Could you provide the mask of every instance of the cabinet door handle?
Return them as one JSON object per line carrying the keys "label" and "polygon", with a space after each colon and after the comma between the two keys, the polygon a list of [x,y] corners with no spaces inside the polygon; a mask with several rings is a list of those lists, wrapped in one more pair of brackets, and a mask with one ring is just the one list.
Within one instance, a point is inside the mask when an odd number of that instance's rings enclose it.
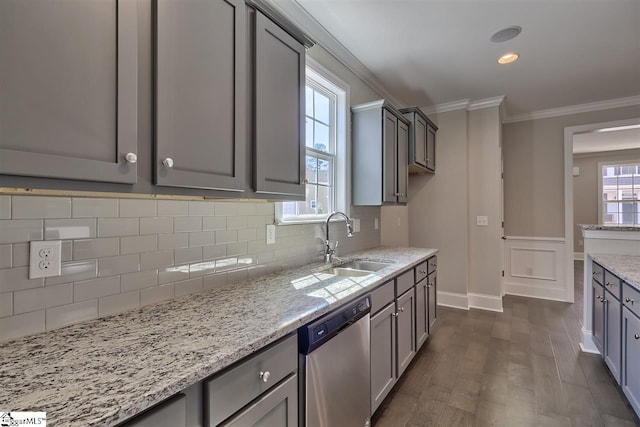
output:
{"label": "cabinet door handle", "polygon": [[633,305],[634,304],[634,300],[628,297],[626,297],[625,300],[625,302],[630,303]]}
{"label": "cabinet door handle", "polygon": [[399,315],[399,313],[397,312],[393,313],[392,314],[393,317],[398,317]]}
{"label": "cabinet door handle", "polygon": [[613,284],[607,281],[606,283],[605,281],[605,285],[608,286],[612,286]]}
{"label": "cabinet door handle", "polygon": [[428,272],[424,270],[420,270],[418,271],[422,274],[426,274]]}
{"label": "cabinet door handle", "polygon": [[634,334],[634,337],[636,340],[640,339],[640,335],[636,334]]}
{"label": "cabinet door handle", "polygon": [[130,152],[124,156],[126,162],[128,163],[135,164],[137,161],[137,157],[136,153]]}
{"label": "cabinet door handle", "polygon": [[595,271],[591,274],[594,276],[598,276],[599,274],[599,272]]}
{"label": "cabinet door handle", "polygon": [[174,160],[172,158],[168,157],[162,161],[163,166],[164,166],[167,168],[173,168],[174,164]]}
{"label": "cabinet door handle", "polygon": [[269,371],[263,371],[259,373],[259,376],[262,381],[266,383],[271,375]]}
{"label": "cabinet door handle", "polygon": [[405,310],[404,306],[403,308],[402,306],[400,309],[400,312],[404,312]]}

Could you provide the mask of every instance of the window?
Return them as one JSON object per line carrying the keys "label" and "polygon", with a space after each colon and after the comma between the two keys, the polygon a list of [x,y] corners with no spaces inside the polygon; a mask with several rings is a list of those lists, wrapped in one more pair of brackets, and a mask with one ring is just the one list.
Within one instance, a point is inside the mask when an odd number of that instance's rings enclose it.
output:
{"label": "window", "polygon": [[609,225],[640,225],[640,160],[638,161],[632,161],[601,163],[599,165],[600,170],[599,183],[599,206],[600,222]]}
{"label": "window", "polygon": [[284,202],[276,204],[276,221],[281,224],[324,221],[328,214],[336,210],[348,211],[347,156],[347,122],[348,88],[345,84],[313,61],[307,58],[307,62],[311,64],[306,70],[305,142],[306,146],[305,166],[306,170],[306,182],[305,201],[295,202]]}

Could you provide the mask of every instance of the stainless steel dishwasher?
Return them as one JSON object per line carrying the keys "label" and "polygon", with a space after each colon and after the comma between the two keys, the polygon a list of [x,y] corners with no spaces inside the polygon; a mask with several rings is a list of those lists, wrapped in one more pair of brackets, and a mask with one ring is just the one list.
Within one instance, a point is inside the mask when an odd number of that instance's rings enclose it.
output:
{"label": "stainless steel dishwasher", "polygon": [[370,423],[370,297],[364,297],[299,329],[300,357],[300,390],[305,395],[301,398],[299,427],[368,427]]}

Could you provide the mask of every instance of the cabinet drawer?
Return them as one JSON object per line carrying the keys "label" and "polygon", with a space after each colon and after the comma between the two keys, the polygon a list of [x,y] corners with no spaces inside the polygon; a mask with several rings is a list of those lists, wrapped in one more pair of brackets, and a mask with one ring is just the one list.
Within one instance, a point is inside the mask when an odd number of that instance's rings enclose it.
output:
{"label": "cabinet drawer", "polygon": [[437,258],[435,255],[428,260],[428,274],[430,274],[436,271],[437,271]]}
{"label": "cabinet drawer", "polygon": [[403,294],[414,286],[415,282],[414,281],[414,269],[411,269],[396,278],[396,295],[399,296]]}
{"label": "cabinet drawer", "polygon": [[415,274],[415,283],[419,282],[427,276],[428,272],[428,265],[427,267],[428,262],[426,261],[424,262],[419,264],[415,269],[416,273]]}
{"label": "cabinet drawer", "polygon": [[622,294],[623,299],[623,303],[628,309],[639,317],[640,317],[640,291],[626,283],[623,282],[623,286],[624,288]]}
{"label": "cabinet drawer", "polygon": [[[298,353],[297,334],[284,339],[265,350],[260,352],[233,368],[205,382],[205,388],[207,395],[206,407],[207,419],[206,425],[214,427],[236,412],[258,396],[272,387],[289,374],[297,370],[297,359]],[[270,373],[267,379],[260,373]]]}
{"label": "cabinet drawer", "polygon": [[616,276],[607,270],[604,270],[604,281],[605,289],[611,293],[615,298],[620,299],[621,291],[621,280]]}
{"label": "cabinet drawer", "polygon": [[597,281],[598,283],[603,284],[604,278],[604,271],[603,267],[594,262],[592,264],[592,275],[593,279]]}
{"label": "cabinet drawer", "polygon": [[186,399],[184,394],[179,394],[154,407],[142,414],[123,424],[118,427],[186,427]]}
{"label": "cabinet drawer", "polygon": [[394,284],[393,280],[384,284],[378,288],[374,290],[371,294],[371,314],[374,314],[383,308],[388,304],[393,301],[395,296],[394,291]]}

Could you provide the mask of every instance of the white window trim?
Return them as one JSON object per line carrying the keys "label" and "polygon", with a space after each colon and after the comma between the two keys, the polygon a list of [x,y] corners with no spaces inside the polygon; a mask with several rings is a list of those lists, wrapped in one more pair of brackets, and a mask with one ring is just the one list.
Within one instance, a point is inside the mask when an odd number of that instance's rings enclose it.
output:
{"label": "white window trim", "polygon": [[600,224],[604,224],[603,217],[603,199],[602,195],[603,187],[603,166],[612,166],[623,165],[633,163],[640,163],[640,159],[632,159],[628,160],[622,160],[608,161],[598,162],[598,185],[597,189],[598,193],[598,220]]}
{"label": "white window trim", "polygon": [[[350,215],[351,188],[351,158],[350,105],[350,88],[348,84],[307,55],[306,62],[306,76],[326,87],[336,95],[336,158],[334,176],[335,205],[334,209]],[[320,223],[325,222],[330,213],[317,215],[300,215],[284,220],[283,215],[283,202],[277,202],[275,206],[275,222],[279,225],[287,225]],[[344,138],[344,142],[340,143],[341,138]]]}

